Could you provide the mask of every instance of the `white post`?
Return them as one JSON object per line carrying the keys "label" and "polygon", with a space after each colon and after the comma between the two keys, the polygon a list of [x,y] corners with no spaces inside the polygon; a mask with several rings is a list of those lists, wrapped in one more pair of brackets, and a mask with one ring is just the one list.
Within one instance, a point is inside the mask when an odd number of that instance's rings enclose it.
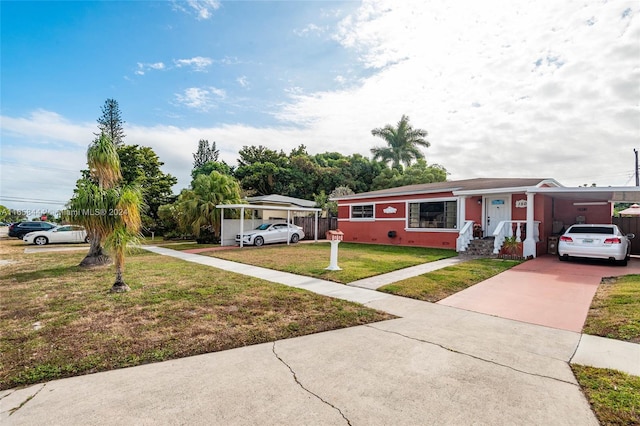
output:
{"label": "white post", "polygon": [[330,265],[326,268],[324,269],[332,271],[341,270],[341,269],[338,265],[337,260],[338,262],[338,246],[340,242],[341,241],[337,239],[333,239],[330,241],[331,245],[330,260]]}
{"label": "white post", "polygon": [[221,242],[220,243],[222,247],[224,244],[224,215],[225,209],[223,208],[221,208],[221,212],[220,225],[221,226],[220,233],[220,238]]}
{"label": "white post", "polygon": [[291,221],[290,217],[291,211],[289,210],[287,210],[287,245],[290,245],[290,231]]}
{"label": "white post", "polygon": [[466,220],[466,201],[467,197],[466,196],[462,196],[458,198],[459,202],[459,210],[458,225],[457,225],[460,230],[463,228]]}
{"label": "white post", "polygon": [[535,193],[527,193],[527,201],[526,224],[526,237],[523,244],[523,256],[526,258],[530,256],[536,257],[536,241],[534,227],[534,199]]}
{"label": "white post", "polygon": [[241,211],[240,228],[240,248],[244,247],[243,246],[244,235],[244,216],[245,208],[243,207],[241,207]]}

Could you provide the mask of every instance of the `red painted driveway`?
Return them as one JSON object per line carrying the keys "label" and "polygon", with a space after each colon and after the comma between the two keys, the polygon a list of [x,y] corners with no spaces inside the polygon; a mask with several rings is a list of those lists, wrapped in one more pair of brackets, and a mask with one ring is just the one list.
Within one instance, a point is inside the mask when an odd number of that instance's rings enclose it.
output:
{"label": "red painted driveway", "polygon": [[581,332],[593,297],[602,278],[631,274],[640,274],[640,259],[632,259],[626,267],[614,266],[602,262],[576,261],[560,262],[556,256],[543,256],[524,263],[438,302],[440,304],[491,315],[570,331]]}

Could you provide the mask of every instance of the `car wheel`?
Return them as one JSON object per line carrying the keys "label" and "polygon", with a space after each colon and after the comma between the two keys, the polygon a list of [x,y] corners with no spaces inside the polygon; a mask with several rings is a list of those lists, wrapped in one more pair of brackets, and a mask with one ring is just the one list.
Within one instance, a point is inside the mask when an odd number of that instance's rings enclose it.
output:
{"label": "car wheel", "polygon": [[34,243],[37,245],[45,245],[48,243],[48,239],[47,238],[43,236],[39,236],[34,239]]}
{"label": "car wheel", "polygon": [[560,261],[567,261],[569,257],[566,255],[561,255],[558,257]]}
{"label": "car wheel", "polygon": [[258,236],[259,237],[256,237],[254,241],[254,245],[258,247],[263,245],[264,243],[264,239],[262,237]]}
{"label": "car wheel", "polygon": [[84,242],[86,243],[90,243],[90,240],[88,236],[86,238],[85,236]]}
{"label": "car wheel", "polygon": [[297,234],[293,234],[291,237],[291,243],[297,243],[299,240],[299,235]]}
{"label": "car wheel", "polygon": [[620,266],[627,266],[628,262],[628,261],[625,257],[625,259],[617,261],[617,264]]}

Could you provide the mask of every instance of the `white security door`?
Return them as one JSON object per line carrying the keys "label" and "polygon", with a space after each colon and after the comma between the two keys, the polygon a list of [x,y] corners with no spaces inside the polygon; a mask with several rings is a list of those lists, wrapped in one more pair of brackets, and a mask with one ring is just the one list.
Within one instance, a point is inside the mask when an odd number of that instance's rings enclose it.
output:
{"label": "white security door", "polygon": [[501,221],[511,220],[511,214],[510,197],[506,196],[501,196],[497,197],[487,197],[485,200],[486,204],[486,236],[493,236],[493,233]]}

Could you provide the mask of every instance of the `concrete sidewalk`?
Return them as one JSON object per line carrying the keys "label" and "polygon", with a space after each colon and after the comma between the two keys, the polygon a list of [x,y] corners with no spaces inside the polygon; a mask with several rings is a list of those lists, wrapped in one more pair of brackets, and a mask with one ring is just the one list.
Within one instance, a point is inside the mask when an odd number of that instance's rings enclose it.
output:
{"label": "concrete sidewalk", "polygon": [[[569,367],[574,353],[598,354],[588,348],[595,343],[577,333],[539,326],[296,275],[157,247],[145,247],[151,251],[356,302],[397,315],[399,319],[137,367],[54,381],[21,389],[0,392],[0,421],[10,425],[77,424],[249,424],[253,425],[344,424],[352,425],[477,424],[594,425],[598,424]],[[601,342],[596,338],[595,347],[602,350]],[[596,356],[596,363],[602,361],[603,356]]]}

